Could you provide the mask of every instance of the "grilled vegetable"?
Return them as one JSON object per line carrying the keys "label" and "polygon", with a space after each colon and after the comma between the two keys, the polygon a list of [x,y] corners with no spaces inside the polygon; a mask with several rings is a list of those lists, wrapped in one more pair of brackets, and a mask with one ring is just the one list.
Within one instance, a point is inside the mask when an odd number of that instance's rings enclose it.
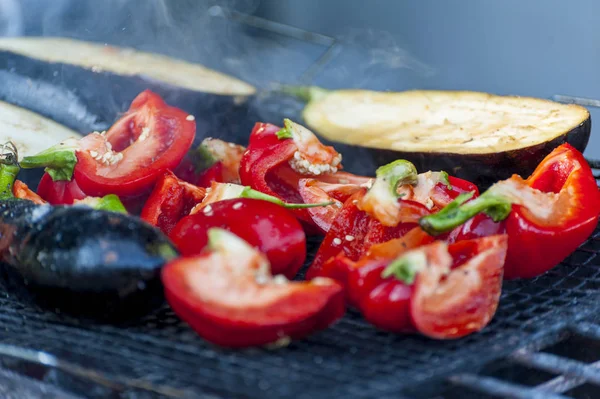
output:
{"label": "grilled vegetable", "polygon": [[59,142],[72,138],[76,139],[82,137],[77,133],[70,129],[31,111],[0,101],[0,143],[11,141],[18,147],[20,156],[27,156],[36,154]]}
{"label": "grilled vegetable", "polygon": [[331,280],[324,278],[308,282],[289,281],[283,276],[273,276],[269,270],[269,262],[266,257],[240,238],[225,230],[215,228],[208,231],[209,246],[203,254],[192,257],[184,257],[167,264],[162,273],[167,299],[173,310],[201,336],[209,341],[222,346],[239,347],[273,344],[282,344],[292,339],[300,339],[315,331],[326,328],[341,317],[345,311],[341,286]]}
{"label": "grilled vegetable", "polygon": [[373,258],[367,257],[358,262],[348,278],[349,289],[365,319],[381,329],[399,333],[418,332],[434,339],[453,339],[462,337],[482,329],[490,322],[498,306],[502,282],[503,265],[506,253],[507,238],[504,234],[471,240],[448,245],[441,241],[407,251],[400,248],[400,254],[393,258],[385,257]]}
{"label": "grilled vegetable", "polygon": [[[4,272],[16,293],[28,300],[33,300],[44,306],[100,318],[118,318],[147,311],[162,303],[162,290],[160,282],[160,271],[165,262],[177,256],[177,252],[167,238],[156,229],[138,219],[122,214],[122,206],[115,206],[114,197],[74,206],[63,206],[39,205],[26,199],[15,198],[10,190],[4,190],[0,195],[0,257]],[[16,154],[4,153],[0,163],[0,181],[3,187],[11,187],[19,167],[14,163]],[[119,210],[115,212],[92,209],[91,206],[106,209],[108,202],[108,208]]]}
{"label": "grilled vegetable", "polygon": [[496,183],[479,197],[462,205],[465,198],[461,196],[438,213],[424,217],[420,222],[422,228],[432,234],[439,234],[455,228],[474,216],[484,212],[496,221],[504,220],[508,241],[508,250],[504,276],[508,279],[534,277],[547,271],[562,261],[592,234],[598,223],[600,211],[600,193],[595,179],[589,166],[581,154],[570,145],[564,144],[557,148],[544,159],[529,178],[525,180],[516,175],[507,180]]}
{"label": "grilled vegetable", "polygon": [[[341,155],[332,147],[323,145],[311,131],[287,119],[284,128],[280,129],[273,125],[260,123],[256,124],[250,136],[248,148],[240,163],[240,179],[243,184],[263,193],[279,198],[285,202],[300,203],[304,200],[299,190],[299,183],[301,179],[308,178],[328,183],[358,184],[368,182],[370,178],[339,172],[341,165]],[[324,232],[314,220],[306,209],[298,209],[293,211],[310,233]]]}
{"label": "grilled vegetable", "polygon": [[529,175],[543,158],[559,145],[567,142],[583,153],[588,142],[591,126],[590,113],[579,105],[566,105],[535,98],[503,96],[472,92],[433,91],[379,92],[360,90],[329,91],[317,88],[293,88],[288,90],[310,101],[302,113],[308,126],[329,140],[369,148],[374,159],[381,165],[397,159],[406,159],[414,163],[419,170],[444,170],[453,175],[485,187],[498,180],[507,178],[514,174]]}
{"label": "grilled vegetable", "polygon": [[306,238],[302,227],[291,212],[276,204],[260,200],[245,198],[218,201],[206,207],[201,211],[183,218],[174,228],[171,232],[170,237],[183,256],[199,255],[208,242],[208,229],[216,227],[230,231],[256,248],[268,258],[272,274],[282,274],[289,278],[294,278],[306,259]]}
{"label": "grilled vegetable", "polygon": [[203,200],[206,194],[206,190],[186,182],[179,179],[171,172],[167,171],[157,182],[152,192],[143,207],[140,217],[150,224],[157,227],[168,236],[178,222],[184,217],[188,215],[193,208]]}
{"label": "grilled vegetable", "polygon": [[235,137],[246,140],[248,135],[238,133],[250,131],[253,123],[248,102],[256,92],[255,88],[239,80],[198,65],[156,54],[151,54],[129,49],[63,38],[36,37],[0,38],[0,75],[6,83],[0,86],[0,99],[25,105],[38,112],[61,122],[75,124],[74,128],[86,133],[91,130],[106,130],[136,95],[147,89],[157,93],[168,103],[175,106],[196,117],[200,139],[209,135]]}
{"label": "grilled vegetable", "polygon": [[[77,141],[63,142],[36,155],[22,158],[21,165],[26,168],[44,167],[54,182],[75,180],[81,192],[88,195],[99,196],[114,194],[125,197],[133,197],[141,195],[149,191],[157,179],[168,169],[176,167],[184,157],[192,144],[195,134],[195,120],[178,108],[167,105],[157,94],[145,90],[134,99],[128,112],[124,115],[105,133],[92,133]],[[62,190],[72,194],[74,190]]]}
{"label": "grilled vegetable", "polygon": [[201,187],[210,187],[212,182],[229,183],[239,184],[239,165],[246,148],[236,144],[212,138],[206,138],[197,148],[189,152],[174,172],[178,177],[188,182]]}

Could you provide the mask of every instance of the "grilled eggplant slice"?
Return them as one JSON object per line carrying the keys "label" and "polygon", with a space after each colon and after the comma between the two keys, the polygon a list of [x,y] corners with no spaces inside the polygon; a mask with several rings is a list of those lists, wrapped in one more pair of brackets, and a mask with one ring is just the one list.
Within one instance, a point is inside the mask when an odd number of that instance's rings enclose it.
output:
{"label": "grilled eggplant slice", "polygon": [[18,147],[20,156],[26,156],[33,155],[69,138],[73,138],[77,139],[81,137],[78,133],[68,128],[31,111],[0,101],[0,142],[12,142]]}
{"label": "grilled eggplant slice", "polygon": [[544,157],[560,144],[568,142],[583,153],[587,145],[591,129],[591,116],[586,108],[576,105],[566,105],[546,100],[526,97],[500,96],[484,93],[460,91],[434,91],[420,90],[401,92],[379,92],[363,90],[347,90],[329,91],[314,87],[285,89],[309,101],[303,112],[303,117],[308,126],[330,141],[368,148],[377,165],[383,165],[397,159],[406,159],[414,163],[419,170],[444,170],[458,177],[464,178],[484,187],[498,180],[507,178],[514,173],[528,176]]}
{"label": "grilled eggplant slice", "polygon": [[[96,116],[95,120],[89,121],[95,130],[105,130],[113,123],[119,113],[126,109],[133,98],[142,91],[149,89],[159,94],[169,104],[180,108],[196,117],[198,142],[207,136],[232,136],[245,140],[255,120],[251,115],[249,103],[256,91],[254,87],[239,80],[198,65],[160,55],[106,45],[63,38],[35,37],[18,37],[14,38],[0,38],[0,75],[7,75],[0,86],[0,99],[22,105],[69,126],[64,109],[72,109],[72,97],[85,106],[83,114]],[[45,98],[36,98],[35,91],[42,91]],[[77,127],[86,127],[76,117]]]}
{"label": "grilled eggplant slice", "polygon": [[137,218],[120,213],[95,210],[86,206],[64,206],[36,205],[29,201],[18,199],[7,199],[0,202],[0,251],[4,272],[12,286],[20,296],[50,308],[102,319],[117,319],[147,312],[163,303],[160,273],[162,266],[178,254],[170,242],[161,232]]}

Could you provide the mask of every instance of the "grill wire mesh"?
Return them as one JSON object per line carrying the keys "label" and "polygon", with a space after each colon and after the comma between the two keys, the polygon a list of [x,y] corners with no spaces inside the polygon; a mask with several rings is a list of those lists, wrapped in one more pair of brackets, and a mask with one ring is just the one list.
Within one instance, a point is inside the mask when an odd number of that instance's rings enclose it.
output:
{"label": "grill wire mesh", "polygon": [[[7,293],[0,298],[0,359],[3,367],[84,397],[146,398],[171,397],[261,398],[266,397],[312,398],[319,397],[396,397],[428,380],[427,387],[432,389],[445,377],[462,370],[473,370],[516,349],[533,343],[557,339],[555,333],[562,327],[597,313],[600,308],[600,229],[557,268],[534,280],[506,282],[497,314],[489,326],[480,333],[456,341],[439,342],[415,336],[401,336],[378,331],[365,322],[352,310],[332,328],[280,349],[224,350],[212,346],[201,339],[166,307],[154,314],[126,325],[92,324],[24,305]],[[57,357],[52,362],[44,361],[44,354],[24,362],[23,356],[7,353],[2,345],[42,351]],[[311,241],[309,261],[318,245],[318,241]]]}

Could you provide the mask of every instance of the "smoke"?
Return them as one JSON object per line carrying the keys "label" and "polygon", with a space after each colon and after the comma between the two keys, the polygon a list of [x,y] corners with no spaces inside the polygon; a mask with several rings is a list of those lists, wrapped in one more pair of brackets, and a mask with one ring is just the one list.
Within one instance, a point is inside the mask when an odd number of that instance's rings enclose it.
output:
{"label": "smoke", "polygon": [[21,6],[18,0],[0,0],[0,36],[17,36],[23,34],[23,15]]}

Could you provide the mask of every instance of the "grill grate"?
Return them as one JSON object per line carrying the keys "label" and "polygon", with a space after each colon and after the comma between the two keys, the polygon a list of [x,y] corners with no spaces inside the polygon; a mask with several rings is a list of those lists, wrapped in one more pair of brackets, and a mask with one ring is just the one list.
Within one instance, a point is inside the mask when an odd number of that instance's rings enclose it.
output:
{"label": "grill grate", "polygon": [[[7,293],[0,300],[0,366],[84,397],[216,397],[280,397],[309,398],[327,396],[375,397],[442,398],[464,397],[466,391],[472,391],[475,397],[491,394],[516,398],[563,397],[584,384],[599,384],[600,377],[600,324],[596,324],[595,316],[600,309],[600,263],[596,257],[600,247],[600,229],[560,266],[545,275],[530,281],[512,281],[505,284],[500,307],[492,323],[482,332],[457,341],[438,342],[415,336],[399,336],[377,331],[366,323],[353,311],[332,328],[278,350],[254,349],[242,351],[231,351],[213,347],[202,340],[167,308],[141,320],[122,325],[96,324],[46,312],[22,304]],[[493,365],[498,360],[544,372],[545,378],[530,381],[516,380]],[[584,345],[587,358],[565,359],[566,353],[544,351],[557,342],[572,341],[578,339],[567,354]],[[589,358],[594,351],[590,343],[595,343],[597,358]],[[311,242],[312,252],[318,243]]]}
{"label": "grill grate", "polygon": [[[363,321],[358,313],[351,311],[332,328],[278,350],[258,349],[231,351],[213,347],[202,340],[166,307],[143,319],[120,325],[97,324],[47,312],[21,303],[3,288],[0,295],[0,379],[16,386],[31,385],[29,392],[44,392],[45,397],[68,397],[61,389],[76,397],[99,398],[181,398],[196,397],[219,398],[252,398],[275,397],[286,398],[347,397],[437,399],[501,397],[526,398],[581,397],[600,390],[600,258],[600,234],[599,230],[558,268],[534,280],[505,282],[499,309],[492,323],[482,332],[457,341],[439,342],[415,336],[399,336],[378,331]],[[266,25],[260,20],[224,12],[225,16],[261,29],[275,27],[277,33],[313,42],[327,48],[305,72],[298,81],[309,82],[337,49],[335,39],[275,25]],[[314,255],[318,242],[310,243],[310,255]]]}

